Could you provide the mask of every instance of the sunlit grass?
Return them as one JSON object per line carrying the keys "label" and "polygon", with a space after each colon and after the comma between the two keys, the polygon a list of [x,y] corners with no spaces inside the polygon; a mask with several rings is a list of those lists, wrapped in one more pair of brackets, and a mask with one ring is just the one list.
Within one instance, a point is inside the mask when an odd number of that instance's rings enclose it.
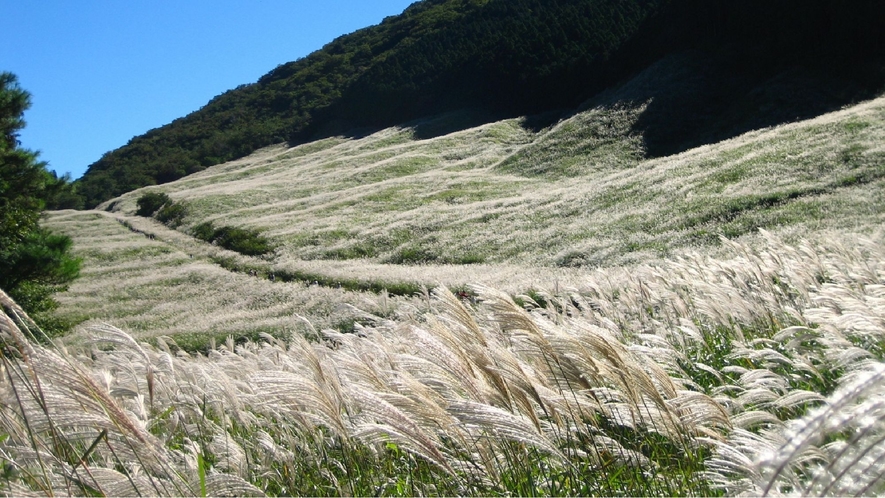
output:
{"label": "sunlit grass", "polygon": [[[882,494],[882,366],[885,350],[885,256],[881,231],[885,213],[885,98],[805,121],[763,130],[668,157],[645,160],[641,136],[628,133],[642,107],[591,107],[543,130],[529,131],[515,118],[431,138],[420,137],[458,115],[354,138],[339,137],[296,147],[276,146],[152,190],[165,192],[189,213],[177,230],[134,214],[140,190],[107,203],[106,211],[49,213],[45,225],[73,237],[83,276],[59,297],[58,320],[82,325],[54,346],[48,344],[11,303],[4,302],[0,432],[1,488],[6,494],[216,494],[221,492],[305,495],[549,495]],[[274,252],[258,256],[239,254],[194,238],[194,227],[206,223],[259,232],[270,239]]]}
{"label": "sunlit grass", "polygon": [[790,245],[767,233],[759,249],[725,240],[721,257],[690,254],[666,263],[593,272],[579,287],[537,289],[516,298],[484,286],[461,298],[440,287],[427,300],[425,311],[412,317],[370,317],[347,333],[318,329],[298,315],[291,318],[307,329],[282,339],[260,332],[248,340],[215,339],[195,354],[180,350],[188,336],[156,336],[149,345],[112,326],[94,323],[56,345],[38,344],[39,332],[4,294],[1,322],[4,373],[0,452],[5,471],[1,486],[8,493],[192,495],[206,493],[324,495],[694,495],[783,493],[844,495],[881,493],[884,417],[882,406],[882,340],[885,335],[885,253],[881,239],[833,239]]}
{"label": "sunlit grass", "polygon": [[[281,255],[305,260],[359,258],[374,262],[397,261],[409,246],[449,263],[458,260],[440,255],[440,248],[474,256],[468,259],[546,266],[581,260],[595,266],[617,265],[670,255],[678,248],[717,244],[718,232],[733,238],[755,233],[758,228],[778,230],[804,225],[811,229],[850,227],[858,230],[876,226],[881,219],[885,131],[879,99],[808,121],[755,132],[669,157],[643,161],[641,139],[628,130],[642,108],[595,107],[534,134],[519,127],[519,120],[509,120],[430,139],[416,139],[408,128],[395,128],[357,139],[338,139],[292,148],[269,148],[229,165],[220,165],[161,188],[189,206],[188,227],[204,221],[261,230],[281,242]],[[623,154],[607,155],[605,144],[597,143],[603,137],[630,144]],[[416,234],[406,245],[389,242],[388,232],[407,228]],[[137,191],[115,201],[113,211],[128,214],[133,208]],[[330,229],[349,234],[335,240],[332,248],[319,244],[304,244],[305,240],[325,240]],[[420,235],[424,231],[432,231],[433,239]]]}
{"label": "sunlit grass", "polygon": [[[137,325],[136,333],[154,334],[174,320],[200,334],[238,334],[252,329],[240,319],[198,325],[201,313],[224,317],[249,299],[236,297],[238,289],[298,304],[268,311],[270,323],[296,311],[321,324],[339,301],[360,306],[380,288],[418,289],[442,284],[453,289],[480,281],[515,294],[537,287],[579,282],[588,270],[672,258],[693,247],[717,251],[720,235],[751,240],[761,227],[790,237],[834,229],[868,233],[882,224],[885,189],[883,99],[879,99],[808,121],[760,131],[665,158],[606,165],[605,160],[568,178],[545,175],[514,176],[512,166],[530,156],[553,165],[592,153],[592,143],[606,122],[623,132],[639,110],[592,108],[538,133],[525,130],[515,118],[429,139],[417,139],[410,128],[393,128],[357,139],[336,138],[292,148],[277,146],[157,188],[188,206],[188,215],[177,232],[133,215],[138,191],[111,202],[110,214],[51,214],[46,224],[75,237],[77,250],[86,260],[83,279],[61,296],[61,314],[74,323],[86,317],[119,320],[119,326]],[[196,241],[188,234],[202,222],[260,231],[277,248],[272,255],[254,260]],[[169,283],[169,292],[144,292],[123,301],[117,289],[130,282],[143,282],[155,290]],[[151,307],[161,307],[169,318],[152,327]],[[216,264],[223,259],[244,270],[234,276]],[[114,220],[158,236],[155,240],[130,232]],[[412,310],[421,299],[402,295],[404,310]],[[289,277],[272,285],[267,279],[271,273]],[[557,144],[574,144],[567,155]],[[249,279],[249,268],[264,276]]]}

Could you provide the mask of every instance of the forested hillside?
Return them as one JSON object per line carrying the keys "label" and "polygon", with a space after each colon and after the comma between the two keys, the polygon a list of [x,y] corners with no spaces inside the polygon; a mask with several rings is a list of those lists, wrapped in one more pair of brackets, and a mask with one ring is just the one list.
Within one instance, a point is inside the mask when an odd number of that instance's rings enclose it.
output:
{"label": "forested hillside", "polygon": [[[263,146],[286,141],[298,143],[330,135],[363,132],[454,109],[473,109],[463,127],[495,117],[545,114],[544,119],[526,120],[528,126],[543,126],[588,99],[640,97],[650,101],[638,123],[648,156],[663,155],[725,138],[749,129],[812,116],[881,91],[885,77],[885,11],[877,0],[838,2],[832,0],[734,1],[717,0],[423,0],[378,25],[339,38],[305,58],[279,66],[256,82],[227,91],[196,112],[136,138],[92,164],[77,186],[88,207],[140,186],[164,183],[247,154]],[[625,91],[620,86],[651,68],[660,68],[649,83],[668,81],[666,91]]]}

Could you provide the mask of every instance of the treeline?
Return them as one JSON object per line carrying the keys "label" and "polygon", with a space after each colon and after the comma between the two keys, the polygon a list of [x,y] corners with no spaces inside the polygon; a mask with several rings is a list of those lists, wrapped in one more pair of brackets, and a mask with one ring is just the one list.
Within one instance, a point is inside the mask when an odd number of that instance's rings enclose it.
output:
{"label": "treeline", "polygon": [[845,102],[881,89],[885,56],[885,12],[879,0],[748,0],[740,2],[725,0],[423,0],[378,25],[340,37],[306,58],[279,66],[253,84],[242,86],[218,96],[198,111],[138,137],[94,163],[76,186],[87,207],[141,186],[168,182],[213,165],[249,154],[257,148],[284,141],[302,142],[359,128],[389,126],[447,110],[469,107],[503,115],[522,115],[569,108],[628,78],[670,53],[687,50],[701,50],[717,60],[730,79],[744,80],[742,91],[780,71],[798,67],[838,76],[835,92]]}
{"label": "treeline", "polygon": [[573,106],[613,80],[606,68],[613,55],[638,32],[640,26],[666,2],[658,0],[607,1],[565,0],[557,2],[538,0],[489,1],[460,21],[422,35],[393,53],[381,63],[368,68],[331,108],[326,116],[350,124],[381,126],[459,107],[477,107],[509,114],[541,112],[553,108]]}

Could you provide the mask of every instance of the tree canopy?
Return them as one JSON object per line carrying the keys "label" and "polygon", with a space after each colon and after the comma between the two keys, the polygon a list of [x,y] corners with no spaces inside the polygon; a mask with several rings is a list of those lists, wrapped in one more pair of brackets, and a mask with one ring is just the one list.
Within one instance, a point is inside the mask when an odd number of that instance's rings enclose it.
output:
{"label": "tree canopy", "polygon": [[39,225],[41,213],[47,206],[59,208],[72,193],[66,178],[58,178],[54,172],[49,172],[44,162],[38,160],[37,153],[20,147],[18,132],[25,126],[24,113],[30,106],[30,95],[19,86],[16,76],[8,72],[0,72],[0,286],[28,312],[38,312],[51,308],[54,303],[50,297],[52,293],[62,289],[78,275],[80,261],[70,255],[71,239],[66,236],[53,234]]}

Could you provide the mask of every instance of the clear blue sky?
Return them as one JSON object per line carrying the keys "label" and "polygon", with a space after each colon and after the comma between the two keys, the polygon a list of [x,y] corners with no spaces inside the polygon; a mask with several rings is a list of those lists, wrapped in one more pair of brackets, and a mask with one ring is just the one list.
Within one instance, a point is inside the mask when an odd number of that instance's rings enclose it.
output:
{"label": "clear blue sky", "polygon": [[0,0],[0,17],[4,40],[0,50],[0,70],[16,73],[21,87],[32,94],[32,108],[24,114],[27,125],[19,137],[24,147],[35,151],[60,175],[68,172],[76,179],[104,153],[126,144],[131,138],[199,109],[215,96],[242,84],[251,83],[278,65],[304,57],[339,36],[378,23],[385,17],[398,14],[416,0],[85,0]]}

